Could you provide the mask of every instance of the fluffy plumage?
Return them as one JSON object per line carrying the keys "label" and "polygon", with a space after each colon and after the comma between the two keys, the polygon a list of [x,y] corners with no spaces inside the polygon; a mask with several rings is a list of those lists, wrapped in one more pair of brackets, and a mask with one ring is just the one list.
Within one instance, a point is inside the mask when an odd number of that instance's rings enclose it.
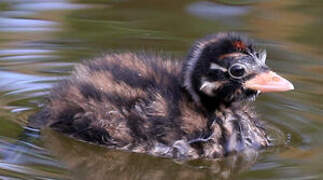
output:
{"label": "fluffy plumage", "polygon": [[[269,142],[264,131],[263,127],[248,106],[248,100],[253,99],[259,92],[242,86],[244,82],[269,69],[264,63],[265,53],[258,53],[246,38],[234,33],[221,33],[209,36],[196,42],[193,46],[184,62],[143,54],[127,53],[111,54],[88,61],[75,67],[75,70],[70,78],[59,83],[51,92],[46,106],[30,118],[30,126],[36,127],[47,126],[76,138],[108,146],[114,148],[146,153],[159,156],[194,158],[213,158],[222,157],[230,153],[237,152],[250,148],[255,149],[268,146]],[[242,73],[247,74],[241,78],[231,74],[240,75]]]}

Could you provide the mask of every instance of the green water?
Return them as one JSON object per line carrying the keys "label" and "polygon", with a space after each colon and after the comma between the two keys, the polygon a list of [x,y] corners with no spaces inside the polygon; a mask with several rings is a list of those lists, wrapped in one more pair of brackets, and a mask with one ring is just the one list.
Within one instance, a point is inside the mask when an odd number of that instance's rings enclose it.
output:
{"label": "green water", "polygon": [[[244,0],[194,1],[190,0],[176,1],[153,0],[0,0],[0,179],[150,179],[154,180],[165,179],[219,179],[227,176],[231,179],[289,179],[295,180],[323,179],[323,92],[322,88],[323,78],[323,38],[321,37],[323,24],[323,0]],[[233,160],[229,158],[224,161],[214,161],[178,162],[168,159],[152,157],[147,155],[115,151],[74,140],[48,130],[38,137],[37,132],[24,131],[28,116],[44,104],[44,100],[53,84],[69,75],[73,65],[106,52],[125,50],[139,50],[156,51],[182,58],[194,40],[207,34],[222,31],[233,31],[242,32],[253,38],[258,46],[267,49],[268,55],[267,65],[294,83],[295,91],[291,92],[262,95],[256,102],[256,108],[262,119],[274,128],[274,132],[282,145],[260,153],[250,164],[240,164],[237,172],[228,168]]]}

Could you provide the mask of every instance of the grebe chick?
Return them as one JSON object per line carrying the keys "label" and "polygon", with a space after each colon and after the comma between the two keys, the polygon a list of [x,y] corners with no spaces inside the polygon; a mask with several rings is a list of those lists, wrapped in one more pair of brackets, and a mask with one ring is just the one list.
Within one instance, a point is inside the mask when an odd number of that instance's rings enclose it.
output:
{"label": "grebe chick", "polygon": [[257,52],[250,41],[241,35],[234,33],[221,33],[210,35],[194,43],[186,60],[182,63],[162,57],[130,53],[110,54],[78,65],[70,78],[59,83],[53,88],[48,99],[48,103],[41,111],[30,117],[30,126],[39,128],[45,126],[49,127],[79,139],[104,145],[113,148],[152,154],[153,155],[177,158],[181,157],[193,159],[198,158],[213,158],[222,157],[234,152],[238,152],[248,149],[257,149],[268,146],[270,142],[263,127],[253,112],[249,109],[250,103],[261,92],[275,92],[292,90],[293,86],[290,82],[271,71],[265,63],[266,57],[266,51]]}

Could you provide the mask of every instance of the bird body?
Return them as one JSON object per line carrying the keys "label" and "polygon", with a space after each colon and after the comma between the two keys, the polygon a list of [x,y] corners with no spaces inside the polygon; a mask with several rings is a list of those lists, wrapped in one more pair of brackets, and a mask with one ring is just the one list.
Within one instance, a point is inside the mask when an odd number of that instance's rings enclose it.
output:
{"label": "bird body", "polygon": [[[269,71],[263,60],[263,54],[257,54],[250,43],[242,37],[234,33],[219,33],[198,41],[194,44],[186,60],[182,62],[161,56],[133,53],[121,53],[109,54],[86,62],[77,66],[69,79],[64,80],[54,87],[48,99],[48,103],[41,111],[30,117],[30,126],[34,127],[47,126],[76,138],[118,149],[176,158],[213,158],[222,157],[235,152],[239,152],[250,148],[257,149],[268,146],[270,142],[266,134],[265,129],[250,107],[250,100],[255,98],[259,94],[257,90],[245,88],[244,85],[255,86],[264,91],[272,86],[262,86],[263,78],[261,74],[261,81],[254,78],[262,71],[275,77]],[[273,91],[285,91],[287,84],[278,84]],[[250,73],[240,77],[242,71]]]}

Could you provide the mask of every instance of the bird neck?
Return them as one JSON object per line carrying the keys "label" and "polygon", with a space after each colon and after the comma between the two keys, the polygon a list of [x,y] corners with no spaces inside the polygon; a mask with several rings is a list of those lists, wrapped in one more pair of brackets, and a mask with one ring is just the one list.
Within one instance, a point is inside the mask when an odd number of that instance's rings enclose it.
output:
{"label": "bird neck", "polygon": [[201,93],[200,96],[200,103],[203,108],[208,112],[212,114],[217,111],[223,111],[224,109],[228,109],[237,110],[242,109],[245,105],[246,107],[246,103],[238,101],[222,101],[224,100],[220,97],[214,96],[216,97],[211,97]]}
{"label": "bird neck", "polygon": [[189,103],[190,102],[191,102],[197,106],[194,107],[197,107],[203,112],[208,115],[208,116],[213,114],[217,111],[222,111],[226,109],[236,110],[243,109],[245,108],[243,107],[248,107],[248,104],[243,102],[238,101],[226,102],[219,98],[215,96],[216,97],[211,97],[206,95],[202,93],[198,94],[199,95],[199,99],[197,102],[192,96],[190,92],[184,87],[182,87],[182,91],[184,95],[185,99],[187,99]]}

